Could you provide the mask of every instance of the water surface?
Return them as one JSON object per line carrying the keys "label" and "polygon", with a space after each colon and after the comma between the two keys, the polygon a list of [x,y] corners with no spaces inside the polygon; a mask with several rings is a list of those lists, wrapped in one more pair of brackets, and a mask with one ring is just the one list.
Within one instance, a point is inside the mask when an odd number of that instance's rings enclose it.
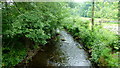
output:
{"label": "water surface", "polygon": [[33,58],[32,62],[30,62],[30,66],[33,67],[49,66],[91,66],[91,62],[88,60],[88,56],[84,49],[83,49],[82,45],[81,45],[73,39],[73,37],[65,31],[60,31],[60,36],[59,36],[60,38],[57,43],[53,44],[48,44],[47,46],[43,47],[43,50],[39,51],[38,54],[34,57]]}

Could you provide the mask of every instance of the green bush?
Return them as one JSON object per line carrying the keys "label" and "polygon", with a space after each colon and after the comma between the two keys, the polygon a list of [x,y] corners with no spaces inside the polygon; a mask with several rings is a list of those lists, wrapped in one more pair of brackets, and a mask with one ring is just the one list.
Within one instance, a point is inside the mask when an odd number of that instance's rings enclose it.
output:
{"label": "green bush", "polygon": [[[19,35],[24,36],[31,39],[32,40],[36,42],[38,42],[42,44],[45,44],[46,43],[46,39],[49,39],[50,37],[51,36],[47,34],[46,35],[45,30],[48,30],[50,27],[50,26],[49,22],[45,21],[47,22],[42,21],[43,19],[41,12],[31,11],[32,12],[28,12],[22,15],[18,16],[18,17],[14,23],[12,23],[13,28],[10,32],[11,37],[12,36]],[[46,29],[45,28],[46,26]]]}
{"label": "green bush", "polygon": [[2,66],[5,67],[9,67],[14,66],[18,63],[22,61],[26,55],[26,49],[25,48],[19,49],[12,48],[12,49],[8,47],[9,48],[5,47],[7,48],[3,48],[3,52],[4,51],[10,50],[10,52],[3,54],[3,55],[2,59],[3,57]]}

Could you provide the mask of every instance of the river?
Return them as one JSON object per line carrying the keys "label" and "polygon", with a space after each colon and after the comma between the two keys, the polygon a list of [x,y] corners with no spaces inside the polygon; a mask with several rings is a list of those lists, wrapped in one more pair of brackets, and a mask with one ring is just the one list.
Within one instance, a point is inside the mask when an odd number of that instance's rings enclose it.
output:
{"label": "river", "polygon": [[74,40],[72,36],[65,31],[63,30],[58,32],[60,33],[60,34],[58,42],[54,44],[51,44],[44,46],[42,51],[39,51],[37,55],[35,55],[29,65],[31,67],[36,68],[40,68],[42,66],[89,66],[87,67],[92,66],[91,62],[88,60],[88,56],[87,52],[83,49],[83,46],[78,43],[78,42]]}

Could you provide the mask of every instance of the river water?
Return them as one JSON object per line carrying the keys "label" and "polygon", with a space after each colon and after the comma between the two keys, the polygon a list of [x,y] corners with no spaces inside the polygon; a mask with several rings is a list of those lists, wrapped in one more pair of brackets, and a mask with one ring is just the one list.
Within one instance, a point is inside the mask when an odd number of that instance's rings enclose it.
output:
{"label": "river water", "polygon": [[57,43],[53,44],[49,44],[44,47],[43,46],[43,50],[39,51],[37,55],[34,56],[32,61],[30,62],[29,66],[34,68],[38,67],[36,68],[40,67],[39,68],[42,66],[92,66],[91,62],[88,60],[88,56],[85,50],[84,50],[82,45],[81,45],[73,39],[73,37],[65,31],[63,30],[58,32],[60,33],[60,34],[59,38],[60,37]]}

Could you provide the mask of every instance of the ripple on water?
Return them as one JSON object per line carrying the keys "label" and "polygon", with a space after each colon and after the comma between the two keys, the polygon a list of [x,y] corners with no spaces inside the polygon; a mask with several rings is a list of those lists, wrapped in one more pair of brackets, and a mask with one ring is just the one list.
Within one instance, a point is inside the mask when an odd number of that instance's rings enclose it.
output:
{"label": "ripple on water", "polygon": [[56,44],[57,45],[49,45],[44,48],[45,50],[44,52],[40,52],[34,57],[32,62],[30,63],[32,66],[36,66],[36,62],[37,62],[37,66],[40,67],[40,65],[47,66],[91,66],[91,62],[88,60],[86,59],[88,58],[87,54],[80,44],[78,42],[74,41],[73,37],[65,31],[59,31],[61,35],[60,34],[60,39],[66,39],[63,41],[59,40]]}

